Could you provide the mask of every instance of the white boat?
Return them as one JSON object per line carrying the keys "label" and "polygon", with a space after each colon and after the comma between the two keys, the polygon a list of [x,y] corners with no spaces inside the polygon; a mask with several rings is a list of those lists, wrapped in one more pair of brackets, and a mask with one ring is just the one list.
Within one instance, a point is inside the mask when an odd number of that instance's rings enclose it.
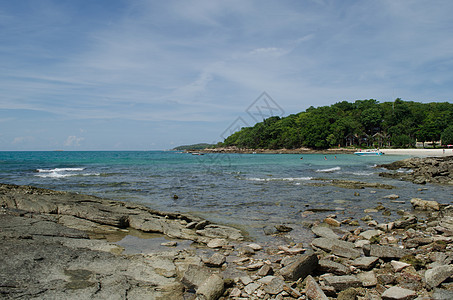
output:
{"label": "white boat", "polygon": [[385,154],[378,149],[367,149],[365,150],[359,150],[358,152],[354,152],[354,154],[361,156],[378,156],[383,155]]}

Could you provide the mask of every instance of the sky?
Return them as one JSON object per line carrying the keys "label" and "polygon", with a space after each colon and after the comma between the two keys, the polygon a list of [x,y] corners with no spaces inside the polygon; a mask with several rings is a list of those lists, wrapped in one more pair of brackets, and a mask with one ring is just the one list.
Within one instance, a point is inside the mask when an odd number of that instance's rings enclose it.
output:
{"label": "sky", "polygon": [[430,102],[453,102],[453,1],[386,0],[374,1],[283,0],[279,1],[257,0],[202,1],[198,0],[172,1],[122,0],[0,0],[0,150],[156,150],[200,142],[217,143],[242,126],[249,126],[273,114],[283,116],[300,112],[308,108],[361,99],[375,99],[383,103],[399,98],[407,101]]}

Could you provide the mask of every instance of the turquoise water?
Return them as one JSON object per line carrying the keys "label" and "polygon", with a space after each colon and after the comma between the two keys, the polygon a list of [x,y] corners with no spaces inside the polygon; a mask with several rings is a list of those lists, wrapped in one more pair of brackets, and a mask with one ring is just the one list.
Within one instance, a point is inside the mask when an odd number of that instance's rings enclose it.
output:
{"label": "turquoise water", "polygon": [[[303,155],[287,154],[207,154],[200,156],[169,151],[138,151],[114,152],[0,152],[0,182],[40,187],[88,194],[120,200],[137,202],[158,210],[169,211],[190,212],[214,222],[237,226],[248,231],[253,239],[266,239],[263,233],[263,226],[282,223],[300,225],[307,220],[300,213],[309,208],[331,209],[341,217],[356,216],[366,208],[373,208],[380,202],[390,209],[410,209],[410,199],[415,197],[447,203],[452,200],[453,187],[428,185],[422,186],[379,177],[380,169],[375,168],[376,164],[391,162],[405,158],[401,156],[361,157],[349,154],[334,155],[308,154]],[[324,183],[330,179],[341,179],[383,183],[395,186],[394,190],[368,189],[355,190],[331,186],[320,186],[314,183]],[[382,198],[389,194],[398,194],[404,203],[394,203]],[[317,213],[310,218],[322,218],[328,213]],[[379,214],[375,218],[394,218],[398,215],[384,217]],[[427,189],[420,191],[421,186]]]}

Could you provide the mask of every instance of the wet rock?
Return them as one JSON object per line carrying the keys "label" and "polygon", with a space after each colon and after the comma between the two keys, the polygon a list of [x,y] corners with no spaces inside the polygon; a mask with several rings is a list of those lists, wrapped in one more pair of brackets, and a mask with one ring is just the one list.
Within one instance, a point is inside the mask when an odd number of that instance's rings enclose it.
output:
{"label": "wet rock", "polygon": [[197,230],[196,233],[200,235],[212,238],[222,238],[227,239],[236,240],[240,241],[244,239],[242,234],[240,230],[234,228],[221,225],[210,224],[210,225],[205,226],[203,230]]}
{"label": "wet rock", "polygon": [[340,276],[328,275],[330,276],[326,276],[323,278],[326,283],[331,286],[335,288],[336,291],[341,291],[351,287],[359,287],[361,286],[361,282],[357,277],[353,275],[348,275]]}
{"label": "wet rock", "polygon": [[306,295],[307,295],[309,299],[318,300],[329,300],[323,291],[311,275],[308,275],[305,280],[306,286],[305,284]]}
{"label": "wet rock", "polygon": [[448,278],[453,275],[453,266],[451,265],[442,265],[444,266],[439,266],[432,269],[427,270],[425,273],[425,280],[428,286],[432,287],[430,288],[436,287],[446,280]]}
{"label": "wet rock", "polygon": [[316,236],[321,237],[335,239],[339,239],[340,237],[331,229],[327,227],[323,226],[315,226],[311,228],[312,231]]}
{"label": "wet rock", "polygon": [[286,225],[280,224],[279,225],[275,225],[275,229],[279,232],[289,232],[293,230],[294,229]]}
{"label": "wet rock", "polygon": [[198,288],[202,284],[211,276],[211,273],[207,268],[196,265],[189,265],[183,276],[181,280],[183,284],[192,289]]}
{"label": "wet rock", "polygon": [[280,270],[280,274],[284,277],[285,280],[295,281],[301,278],[303,279],[310,274],[317,268],[318,264],[318,260],[317,255],[313,253],[314,254],[307,254],[298,256],[296,260],[292,263],[290,265],[286,266]]}
{"label": "wet rock", "polygon": [[382,295],[382,299],[385,300],[408,300],[415,299],[417,296],[416,292],[411,290],[402,288],[400,287],[395,286],[386,290]]}
{"label": "wet rock", "polygon": [[222,266],[225,262],[226,261],[226,257],[223,255],[219,253],[214,253],[212,256],[207,259],[203,259],[203,261],[207,266],[212,267],[218,267]]}
{"label": "wet rock", "polygon": [[438,211],[440,210],[440,206],[438,202],[436,201],[423,200],[419,198],[413,198],[412,200],[411,198],[411,203],[414,208],[414,209],[423,210],[427,210]]}
{"label": "wet rock", "polygon": [[324,222],[329,225],[336,227],[340,227],[341,225],[341,223],[333,218],[329,217],[328,217],[324,219]]}
{"label": "wet rock", "polygon": [[221,248],[227,245],[228,243],[229,242],[225,239],[215,238],[211,240],[207,243],[207,246],[210,248]]}
{"label": "wet rock", "polygon": [[389,194],[391,195],[387,195],[382,198],[387,199],[394,200],[399,198],[399,195],[395,194]]}
{"label": "wet rock", "polygon": [[262,250],[262,246],[258,244],[254,243],[252,243],[247,246],[251,248],[255,251],[259,251]]}
{"label": "wet rock", "polygon": [[264,266],[264,262],[260,261],[253,263],[247,266],[247,269],[253,271],[253,270],[257,270]]}
{"label": "wet rock", "polygon": [[292,255],[294,255],[302,253],[306,251],[307,250],[303,248],[299,248],[297,247],[291,248],[284,246],[278,246],[278,249],[282,251],[287,254]]}
{"label": "wet rock", "polygon": [[272,226],[268,225],[270,226],[266,226],[263,228],[263,232],[264,230],[265,235],[272,235],[278,233],[277,229],[274,227],[276,226]]}

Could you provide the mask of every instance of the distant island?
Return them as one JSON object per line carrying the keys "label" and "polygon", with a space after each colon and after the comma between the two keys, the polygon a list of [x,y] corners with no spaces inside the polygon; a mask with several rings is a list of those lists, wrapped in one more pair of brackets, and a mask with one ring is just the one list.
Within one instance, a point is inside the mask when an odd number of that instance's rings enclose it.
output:
{"label": "distant island", "polygon": [[182,151],[192,151],[203,150],[209,148],[213,148],[217,145],[213,144],[205,143],[197,143],[199,144],[188,145],[184,145],[173,148],[173,150]]}
{"label": "distant island", "polygon": [[381,103],[374,99],[364,100],[358,100],[352,103],[345,101],[328,106],[324,106],[316,108],[310,107],[306,111],[284,117],[273,116],[258,123],[251,127],[245,127],[229,136],[222,142],[214,146],[218,148],[235,147],[241,149],[294,149],[307,148],[317,150],[336,148],[390,148],[439,147],[453,144],[453,104],[446,102],[421,103],[409,101],[404,101],[398,98],[394,101]]}

